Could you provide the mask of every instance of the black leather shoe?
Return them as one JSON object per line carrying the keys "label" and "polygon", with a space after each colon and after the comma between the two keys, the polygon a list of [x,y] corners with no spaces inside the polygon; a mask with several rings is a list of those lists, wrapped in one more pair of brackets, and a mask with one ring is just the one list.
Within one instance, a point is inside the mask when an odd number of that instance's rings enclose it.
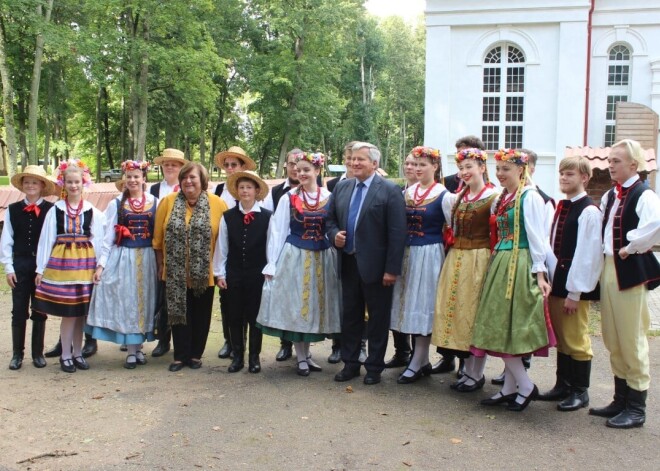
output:
{"label": "black leather shoe", "polygon": [[568,397],[562,401],[556,406],[559,411],[574,411],[589,406],[589,396],[587,390],[582,391],[576,390],[572,390]]}
{"label": "black leather shoe", "polygon": [[82,349],[82,357],[84,358],[88,358],[95,354],[96,353],[98,349],[97,340],[95,339],[86,339]]}
{"label": "black leather shoe", "polygon": [[[302,360],[302,361],[297,362],[296,373],[300,376],[306,377],[310,375],[310,369],[308,364],[306,360]],[[301,368],[301,366],[307,366],[307,368]]]}
{"label": "black leather shoe", "polygon": [[453,372],[455,368],[455,359],[448,360],[443,357],[441,360],[434,365],[431,371],[431,374],[441,374],[446,373]]}
{"label": "black leather shoe", "polygon": [[639,391],[629,388],[625,408],[621,413],[614,417],[606,421],[606,426],[612,428],[624,429],[640,427],[644,425],[645,421],[645,413],[646,407],[647,391]]}
{"label": "black leather shoe", "polygon": [[323,372],[322,367],[321,367],[313,361],[312,357],[311,353],[307,358],[306,361],[311,372]]}
{"label": "black leather shoe", "polygon": [[410,355],[400,355],[394,354],[390,360],[385,363],[384,368],[394,368],[407,366],[410,361]]}
{"label": "black leather shoe", "polygon": [[219,358],[224,359],[229,358],[232,352],[232,349],[230,344],[228,340],[225,340],[225,341],[221,349],[219,350],[218,355]]}
{"label": "black leather shoe", "polygon": [[626,401],[629,390],[626,380],[615,377],[614,382],[615,389],[614,394],[613,401],[606,406],[598,408],[589,408],[589,415],[611,418],[616,416],[624,410],[626,406]]}
{"label": "black leather shoe", "polygon": [[60,363],[61,370],[67,373],[74,373],[76,372],[76,368],[72,359],[68,359],[64,360],[61,357],[59,361]]}
{"label": "black leather shoe", "polygon": [[377,384],[381,382],[381,374],[379,373],[371,372],[367,372],[364,378],[363,383],[366,385],[373,385]]}
{"label": "black leather shoe", "polygon": [[483,388],[485,381],[485,376],[483,376],[477,381],[469,377],[467,378],[475,382],[471,386],[464,383],[459,384],[456,389],[458,392],[467,393],[476,391]]}
{"label": "black leather shoe", "polygon": [[159,341],[157,345],[154,349],[151,354],[152,357],[158,357],[162,356],[168,352],[170,351],[170,344],[169,342]]}
{"label": "black leather shoe", "polygon": [[47,366],[47,363],[45,358],[43,355],[39,355],[32,358],[33,364],[36,368],[43,368]]}
{"label": "black leather shoe", "polygon": [[261,366],[260,361],[259,354],[250,354],[248,359],[249,367],[248,371],[251,373],[259,373],[261,370]]}
{"label": "black leather shoe", "polygon": [[44,356],[47,358],[53,358],[61,356],[62,353],[62,349],[61,340],[58,340],[58,343],[51,349],[45,352]]}
{"label": "black leather shoe", "polygon": [[491,384],[496,385],[503,385],[504,383],[505,377],[505,373],[504,370],[501,374],[491,379]]}
{"label": "black leather shoe", "polygon": [[502,404],[507,404],[515,400],[517,396],[517,393],[512,393],[504,396],[500,390],[494,397],[481,400],[479,404],[486,406],[494,406]]}
{"label": "black leather shoe", "polygon": [[120,347],[120,351],[124,352],[128,351],[128,348],[126,344],[121,344]]}
{"label": "black leather shoe", "polygon": [[9,369],[12,370],[17,370],[21,368],[24,356],[24,352],[14,352],[11,360],[9,365]]}
{"label": "black leather shoe", "polygon": [[89,370],[90,368],[89,364],[88,364],[83,356],[73,357],[73,362],[77,369],[84,370]]}
{"label": "black leather shoe", "polygon": [[276,361],[285,361],[291,358],[292,356],[292,347],[289,345],[285,345],[281,347],[276,356]]}
{"label": "black leather shoe", "polygon": [[[413,370],[408,367],[398,378],[397,381],[398,384],[410,384],[415,382],[424,376],[422,368],[416,371]],[[409,371],[414,374],[411,376],[404,376],[405,371]],[[366,376],[365,379],[366,382]]]}
{"label": "black leather shoe", "polygon": [[520,412],[527,408],[527,407],[531,402],[533,400],[537,397],[539,393],[538,389],[536,385],[534,385],[533,389],[528,396],[524,396],[518,392],[518,395],[524,399],[524,403],[518,403],[515,399],[508,404],[507,410],[518,412]]}
{"label": "black leather shoe", "polygon": [[333,348],[331,353],[328,357],[327,361],[331,364],[336,364],[340,362],[341,360],[341,354],[340,350],[341,349]]}
{"label": "black leather shoe", "polygon": [[546,392],[538,395],[537,400],[542,401],[561,401],[565,399],[569,396],[571,390],[568,384],[562,380],[558,378],[557,382],[552,389]]}
{"label": "black leather shoe", "polygon": [[228,372],[230,373],[234,373],[239,371],[243,369],[244,367],[244,358],[243,354],[239,354],[235,352],[232,362],[228,368]]}
{"label": "black leather shoe", "polygon": [[168,370],[171,372],[177,372],[183,369],[184,365],[185,366],[183,362],[174,362],[169,365]]}
{"label": "black leather shoe", "polygon": [[343,369],[334,376],[334,380],[338,382],[344,382],[360,376],[360,369],[355,370],[345,366]]}
{"label": "black leather shoe", "polygon": [[[136,355],[131,354],[127,355],[124,365],[122,366],[127,369],[135,369],[137,366],[137,362],[135,356]],[[131,358],[132,356],[134,361],[129,361],[130,356]]]}
{"label": "black leather shoe", "polygon": [[199,359],[191,359],[188,363],[189,368],[192,369],[200,369],[202,366],[202,361]]}

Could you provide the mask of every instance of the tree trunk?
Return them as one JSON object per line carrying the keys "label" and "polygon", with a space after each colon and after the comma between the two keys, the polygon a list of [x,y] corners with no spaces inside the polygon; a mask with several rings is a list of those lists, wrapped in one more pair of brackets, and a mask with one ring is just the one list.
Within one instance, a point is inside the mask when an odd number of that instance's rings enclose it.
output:
{"label": "tree trunk", "polygon": [[[140,161],[145,160],[146,154],[147,112],[148,114],[148,54],[144,48],[140,60],[139,80],[137,86],[138,90],[137,127],[136,160]],[[142,38],[146,44],[149,40],[149,28],[145,17],[142,21]]]}
{"label": "tree trunk", "polygon": [[206,145],[205,138],[206,118],[207,114],[206,110],[202,110],[200,120],[200,139],[199,143],[200,159],[201,164],[206,167]]}
{"label": "tree trunk", "polygon": [[21,163],[22,167],[28,166],[29,158],[29,154],[26,135],[27,135],[26,124],[26,119],[25,104],[24,97],[19,94],[17,102],[18,114],[17,118],[18,120],[19,141],[21,156]]}
{"label": "tree trunk", "polygon": [[4,31],[0,27],[0,76],[2,83],[3,101],[2,106],[4,121],[6,132],[6,140],[9,156],[9,160],[6,169],[10,177],[17,173],[17,162],[18,154],[15,131],[13,107],[13,87],[11,81],[11,77],[7,66],[5,48]]}
{"label": "tree trunk", "polygon": [[96,100],[96,182],[101,182],[102,158],[102,122],[101,115],[102,91],[102,87],[99,87]]}
{"label": "tree trunk", "polygon": [[[37,146],[38,142],[37,135],[37,125],[39,109],[38,102],[42,63],[44,44],[44,36],[40,31],[36,38],[35,56],[32,77],[29,108],[29,154],[32,160],[32,164],[37,165],[38,161]],[[53,5],[53,0],[48,0],[44,22],[49,24]],[[37,14],[40,19],[42,16],[42,6],[40,2],[37,6]]]}
{"label": "tree trunk", "polygon": [[106,155],[108,162],[110,168],[115,168],[114,161],[112,155],[110,139],[109,118],[109,95],[106,87],[102,85],[101,90],[102,95],[101,110],[101,114],[103,125],[103,138],[105,147]]}
{"label": "tree trunk", "polygon": [[43,167],[47,172],[50,160],[49,156],[50,146],[50,114],[47,109],[44,115],[44,140]]}
{"label": "tree trunk", "polygon": [[284,165],[286,161],[286,157],[288,150],[289,143],[290,137],[290,132],[288,128],[285,132],[280,149],[278,163],[275,176],[279,179],[279,176],[283,174]]}

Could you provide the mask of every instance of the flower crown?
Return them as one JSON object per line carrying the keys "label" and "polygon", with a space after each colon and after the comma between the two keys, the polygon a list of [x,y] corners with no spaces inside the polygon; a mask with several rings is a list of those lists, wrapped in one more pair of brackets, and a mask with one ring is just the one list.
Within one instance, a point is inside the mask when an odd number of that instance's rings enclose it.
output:
{"label": "flower crown", "polygon": [[146,171],[150,166],[147,161],[140,161],[128,160],[121,163],[121,169],[123,173],[132,170],[137,170]]}
{"label": "flower crown", "polygon": [[483,162],[486,162],[488,155],[485,151],[477,148],[467,148],[458,152],[455,156],[455,160],[457,163],[463,161],[467,159],[480,160]]}
{"label": "flower crown", "polygon": [[61,161],[54,173],[56,180],[57,185],[63,188],[64,186],[64,173],[67,168],[72,167],[77,167],[81,170],[83,183],[83,187],[88,188],[92,183],[92,179],[91,174],[89,168],[82,160],[78,159],[70,159],[65,161]]}
{"label": "flower crown", "polygon": [[323,153],[318,152],[316,153],[299,153],[294,155],[297,163],[302,160],[306,161],[310,163],[314,166],[318,168],[322,167],[325,161],[325,157]]}
{"label": "flower crown", "polygon": [[430,159],[434,163],[439,161],[441,154],[439,150],[429,147],[421,146],[417,146],[412,149],[411,154],[414,156],[412,157],[421,158],[425,157]]}
{"label": "flower crown", "polygon": [[517,149],[508,149],[506,148],[498,150],[495,154],[495,160],[499,161],[510,162],[514,163],[518,165],[527,165],[529,161],[529,155]]}

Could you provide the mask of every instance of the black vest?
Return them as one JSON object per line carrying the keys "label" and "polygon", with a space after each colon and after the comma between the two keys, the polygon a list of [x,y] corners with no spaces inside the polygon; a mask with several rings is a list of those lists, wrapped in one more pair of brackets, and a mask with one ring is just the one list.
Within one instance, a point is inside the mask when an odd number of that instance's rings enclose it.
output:
{"label": "black vest", "polygon": [[[651,251],[640,254],[631,254],[623,261],[618,254],[620,249],[628,244],[627,233],[637,228],[640,222],[636,212],[637,202],[644,191],[653,191],[646,187],[639,180],[627,189],[623,189],[623,193],[619,208],[613,219],[613,246],[614,260],[618,284],[620,290],[628,289],[645,283],[650,291],[660,285],[660,264]],[[615,194],[614,190],[609,190],[608,198],[603,223],[603,235],[614,202]]]}
{"label": "black vest", "polygon": [[283,189],[286,182],[286,181],[279,184],[277,185],[272,188],[271,193],[273,202],[273,206],[274,210],[276,210],[280,199],[290,188],[289,186],[287,190]]}
{"label": "black vest", "polygon": [[38,217],[32,212],[25,212],[23,209],[27,206],[23,200],[9,205],[8,209],[10,216],[11,225],[14,232],[14,238],[13,252],[14,256],[28,256],[35,257],[40,235],[46,215],[53,205],[53,203],[43,200],[39,206],[40,212]]}
{"label": "black vest", "polygon": [[[563,298],[568,297],[568,292],[566,288],[567,279],[569,271],[572,265],[574,255],[577,244],[578,230],[578,220],[583,211],[588,207],[594,205],[592,200],[589,196],[586,196],[574,202],[567,200],[563,200],[557,210],[553,224],[553,231],[555,235],[553,247],[553,251],[558,260],[553,280],[551,295]],[[600,300],[600,290],[598,284],[593,291],[588,293],[581,293],[580,300]]]}
{"label": "black vest", "polygon": [[[93,217],[93,209],[91,208],[82,213],[82,234],[88,237],[91,236],[91,225]],[[67,217],[64,210],[56,207],[55,209],[56,211],[57,233],[58,235],[65,234],[65,218]]]}
{"label": "black vest", "polygon": [[154,183],[150,188],[150,192],[154,197],[159,198],[160,190],[160,182],[158,183]]}
{"label": "black vest", "polygon": [[537,186],[536,187],[537,191],[542,198],[543,198],[545,204],[546,203],[551,202],[552,206],[556,209],[556,205],[554,199],[552,198],[544,192]]}
{"label": "black vest", "polygon": [[215,195],[218,195],[216,196],[221,197],[222,194],[224,189],[225,183],[223,182],[217,185],[215,189]]}
{"label": "black vest", "polygon": [[237,206],[223,213],[227,227],[228,245],[228,255],[226,269],[226,278],[229,283],[233,284],[256,277],[260,277],[263,269],[267,263],[267,233],[272,212],[261,207],[260,212],[253,212],[254,218],[248,225],[244,223],[244,215]]}

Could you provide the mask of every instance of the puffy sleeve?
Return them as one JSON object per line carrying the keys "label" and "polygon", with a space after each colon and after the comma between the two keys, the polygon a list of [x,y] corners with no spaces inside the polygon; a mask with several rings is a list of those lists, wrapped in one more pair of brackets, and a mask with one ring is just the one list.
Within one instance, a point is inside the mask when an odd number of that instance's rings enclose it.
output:
{"label": "puffy sleeve", "polygon": [[532,260],[532,273],[544,272],[548,272],[545,262],[548,254],[551,250],[547,236],[546,215],[546,210],[543,198],[534,190],[532,189],[526,191],[522,204],[524,216],[524,222],[529,244],[529,248]]}
{"label": "puffy sleeve", "polygon": [[267,240],[267,264],[262,273],[265,275],[274,275],[277,261],[285,243],[286,239],[290,232],[290,205],[289,192],[280,199],[277,209],[270,221]]}
{"label": "puffy sleeve", "polygon": [[568,292],[568,298],[578,302],[582,293],[586,293],[594,290],[599,280],[603,264],[602,244],[600,243],[602,222],[602,213],[594,206],[588,206],[582,213],[578,219],[578,226],[577,243],[571,266],[568,273],[566,288]]}
{"label": "puffy sleeve", "polygon": [[445,194],[441,205],[445,220],[449,224],[451,221],[451,214],[454,206],[459,196],[458,194],[447,191]]}
{"label": "puffy sleeve", "polygon": [[219,235],[216,242],[216,246],[213,259],[213,273],[215,277],[226,278],[226,267],[228,252],[228,240],[227,225],[223,214],[221,219]]}
{"label": "puffy sleeve", "polygon": [[44,271],[50,257],[53,246],[56,240],[57,234],[56,205],[54,205],[48,212],[45,218],[40,237],[37,250],[36,271],[37,274],[43,274]]}
{"label": "puffy sleeve", "polygon": [[4,264],[6,274],[14,274],[13,259],[14,231],[11,223],[9,207],[5,212],[5,216],[4,225],[2,230],[2,234],[0,238],[0,263]]}
{"label": "puffy sleeve", "polygon": [[629,243],[626,250],[630,253],[643,253],[652,249],[654,245],[660,244],[660,198],[656,193],[651,190],[645,190],[639,198],[636,208],[636,212],[639,218],[639,223],[637,228],[628,232],[627,236]]}
{"label": "puffy sleeve", "polygon": [[118,205],[121,199],[113,199],[108,205],[105,212],[106,225],[104,233],[102,245],[97,253],[97,266],[105,267],[111,250],[115,241],[115,232],[114,227],[117,223],[118,211]]}

